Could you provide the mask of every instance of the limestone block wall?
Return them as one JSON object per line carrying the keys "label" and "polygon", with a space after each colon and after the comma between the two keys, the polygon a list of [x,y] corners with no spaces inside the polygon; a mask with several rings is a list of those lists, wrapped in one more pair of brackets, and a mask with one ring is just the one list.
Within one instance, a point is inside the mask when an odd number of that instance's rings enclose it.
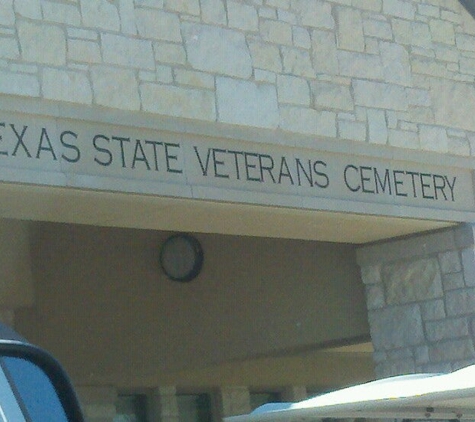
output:
{"label": "limestone block wall", "polygon": [[372,340],[375,351],[376,374],[380,377],[406,373],[450,371],[475,362],[475,252],[473,226],[465,225],[456,228],[360,248],[357,257],[362,268],[362,276],[366,289],[368,313]]}
{"label": "limestone block wall", "polygon": [[[475,21],[456,0],[68,0],[59,2],[48,0],[3,0],[0,4],[0,94],[23,96],[192,119],[336,138],[468,156],[474,154],[475,130]],[[296,142],[290,137],[281,136],[278,142]]]}

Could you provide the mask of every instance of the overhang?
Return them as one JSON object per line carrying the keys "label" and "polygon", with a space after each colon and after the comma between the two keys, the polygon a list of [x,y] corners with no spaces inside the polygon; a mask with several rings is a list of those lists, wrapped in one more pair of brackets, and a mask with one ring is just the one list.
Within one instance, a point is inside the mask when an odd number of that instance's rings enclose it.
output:
{"label": "overhang", "polygon": [[0,217],[161,230],[197,232],[355,243],[365,243],[475,221],[473,164],[470,158],[396,148],[311,135],[305,136],[287,132],[166,118],[138,113],[105,110],[97,107],[83,107],[9,97],[4,97],[0,105],[4,122],[0,128],[2,165],[0,169]]}

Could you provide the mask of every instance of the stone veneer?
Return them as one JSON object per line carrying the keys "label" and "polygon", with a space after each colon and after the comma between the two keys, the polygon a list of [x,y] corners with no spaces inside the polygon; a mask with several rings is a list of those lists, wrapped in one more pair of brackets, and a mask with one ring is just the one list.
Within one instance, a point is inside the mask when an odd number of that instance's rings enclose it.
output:
{"label": "stone veneer", "polygon": [[474,225],[462,225],[452,229],[361,247],[358,251],[358,260],[366,290],[368,313],[376,367],[376,373],[378,377],[417,372],[450,371],[475,362],[475,260]]}
{"label": "stone veneer", "polygon": [[52,1],[48,0],[3,0],[0,4],[0,94],[30,97],[178,117],[321,136],[467,156],[475,155],[475,22],[457,0],[92,0]]}

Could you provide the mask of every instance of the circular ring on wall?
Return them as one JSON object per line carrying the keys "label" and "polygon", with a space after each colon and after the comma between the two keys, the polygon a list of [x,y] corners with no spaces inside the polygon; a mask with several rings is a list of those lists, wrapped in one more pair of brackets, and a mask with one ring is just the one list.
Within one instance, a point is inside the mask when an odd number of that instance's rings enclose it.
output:
{"label": "circular ring on wall", "polygon": [[202,269],[203,261],[203,251],[200,242],[193,236],[186,234],[175,234],[166,239],[162,246],[160,254],[160,264],[167,277],[174,281],[184,282],[188,282],[196,278]]}

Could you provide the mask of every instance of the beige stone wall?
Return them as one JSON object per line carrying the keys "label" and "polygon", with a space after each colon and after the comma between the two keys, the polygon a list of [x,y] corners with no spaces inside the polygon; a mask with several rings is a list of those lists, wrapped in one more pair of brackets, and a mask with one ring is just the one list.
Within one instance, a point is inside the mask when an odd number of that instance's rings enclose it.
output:
{"label": "beige stone wall", "polygon": [[369,322],[374,349],[375,369],[377,376],[382,377],[417,372],[447,372],[475,363],[474,313],[475,293],[474,226],[462,225],[454,228],[404,239],[398,239],[375,245],[364,246],[358,250],[358,259],[362,269],[362,275],[366,288]]}
{"label": "beige stone wall", "polygon": [[212,0],[80,0],[59,3],[46,0],[5,0],[0,6],[0,93],[127,110],[256,128],[280,129],[284,131],[469,156],[475,139],[475,89],[473,85],[475,74],[475,22],[456,0],[256,0],[252,1]]}

